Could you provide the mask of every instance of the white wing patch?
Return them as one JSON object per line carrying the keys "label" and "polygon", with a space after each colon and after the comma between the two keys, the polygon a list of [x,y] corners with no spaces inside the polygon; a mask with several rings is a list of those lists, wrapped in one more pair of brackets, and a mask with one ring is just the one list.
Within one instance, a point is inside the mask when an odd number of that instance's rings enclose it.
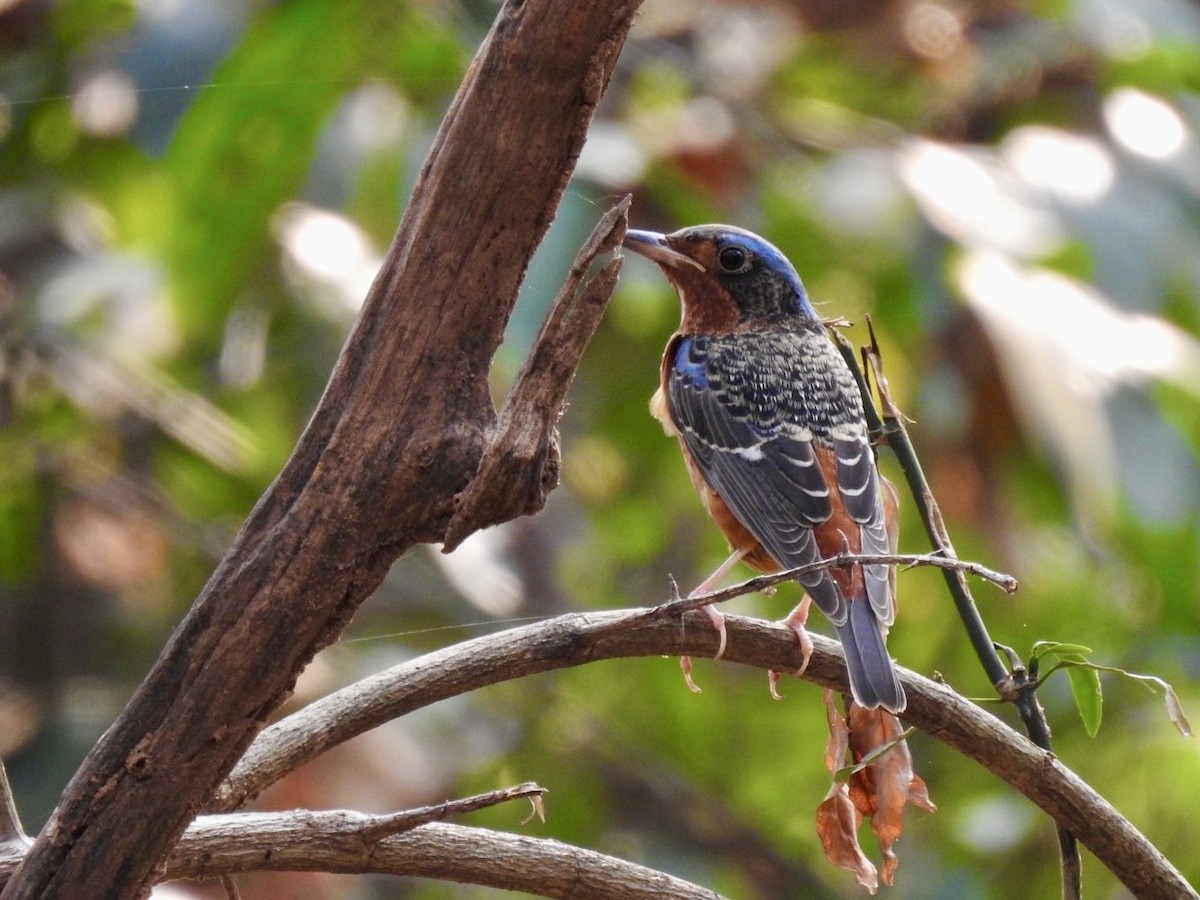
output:
{"label": "white wing patch", "polygon": [[762,448],[762,443],[747,447],[742,447],[732,448],[731,452],[751,462],[759,462],[765,457]]}

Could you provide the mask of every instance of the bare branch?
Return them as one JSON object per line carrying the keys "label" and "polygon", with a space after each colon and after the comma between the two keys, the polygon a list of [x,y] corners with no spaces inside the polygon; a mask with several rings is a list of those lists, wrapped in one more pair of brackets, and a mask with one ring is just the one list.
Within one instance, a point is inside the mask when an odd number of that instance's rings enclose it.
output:
{"label": "bare branch", "polygon": [[[392,815],[371,815],[345,810],[319,811],[297,810],[277,813],[247,813],[201,816],[191,824],[168,858],[162,880],[220,878],[228,893],[233,888],[232,875],[257,871],[316,871],[346,874],[372,873],[431,878],[484,885],[549,897],[640,898],[678,897],[687,900],[715,900],[715,892],[661,872],[613,857],[550,840],[435,822],[416,823],[410,810]],[[12,874],[22,855],[0,855],[0,882]],[[428,811],[455,804],[465,808],[477,797],[424,809]],[[529,786],[507,789],[514,798]]]}
{"label": "bare branch", "polygon": [[[697,612],[687,612],[681,620],[660,608],[569,615],[451,646],[379,673],[322,699],[263,731],[209,804],[213,810],[232,810],[298,765],[366,730],[431,703],[493,684],[541,672],[614,657],[714,654],[718,640],[707,619]],[[1136,896],[1198,897],[1161,853],[1105,800],[1059,760],[949,688],[904,669],[898,670],[910,702],[903,719],[976,761],[1013,786],[1077,836]],[[793,631],[782,625],[728,615],[728,660],[761,668],[794,671],[801,663]],[[837,642],[813,633],[814,652],[803,678],[844,692],[848,689],[842,652]]]}
{"label": "bare branch", "polygon": [[514,383],[478,469],[447,528],[442,552],[450,552],[473,531],[540,511],[550,490],[557,486],[560,466],[557,424],[579,360],[600,321],[616,283],[622,261],[619,251],[594,277],[580,285],[597,255],[617,248],[625,232],[631,196],[627,195],[597,223],[578,255]]}
{"label": "bare branch", "polygon": [[[944,570],[946,584],[960,618],[982,666],[1000,695],[1014,703],[1030,738],[1038,746],[1048,751],[1052,748],[1050,732],[1044,713],[1033,694],[1034,687],[1023,666],[1006,669],[998,654],[962,572]],[[881,429],[903,470],[920,517],[931,543],[937,552],[949,558],[957,557],[938,504],[927,481],[904,423],[905,418],[892,399],[873,325],[868,316],[867,322],[871,346],[863,348],[863,356],[875,378],[876,388],[883,411]],[[1061,857],[1062,891],[1064,900],[1078,900],[1081,896],[1081,863],[1075,838],[1058,820],[1057,829]],[[871,407],[868,394],[864,394],[864,406]]]}
{"label": "bare branch", "polygon": [[[895,455],[907,482],[918,515],[936,555],[951,561],[958,558],[914,447],[904,425],[905,418],[892,399],[873,328],[868,317],[871,345],[862,348],[863,368],[859,366],[854,349],[848,340],[834,328],[827,329],[859,385],[868,426],[876,441],[885,441]],[[962,570],[946,567],[943,572],[948,590],[982,666],[992,684],[1001,692],[1000,686],[1008,683],[1009,672],[998,657],[975,603]],[[883,411],[882,419],[871,398],[867,375],[873,375]]]}
{"label": "bare branch", "polygon": [[[422,877],[478,884],[550,897],[641,898],[679,897],[685,900],[716,900],[713,891],[643,866],[556,841],[439,823],[442,819],[521,798],[539,801],[545,790],[533,782],[387,815],[369,815],[354,811],[296,811],[202,816],[193,822],[169,856],[161,879],[220,878],[228,896],[238,896],[231,875],[256,871],[317,871],[346,874],[372,873]],[[25,848],[0,848],[0,884],[16,870]]]}
{"label": "bare branch", "polygon": [[584,897],[605,900],[659,900],[665,896],[682,900],[720,900],[715,892],[661,872],[603,854],[550,840],[442,823],[427,824],[401,834],[384,837],[367,835],[377,828],[376,817],[348,811],[301,812],[257,814],[253,813],[200,817],[190,826],[169,858],[165,877],[174,879],[207,877],[233,872],[275,870],[387,874],[431,878],[482,885],[550,897]]}

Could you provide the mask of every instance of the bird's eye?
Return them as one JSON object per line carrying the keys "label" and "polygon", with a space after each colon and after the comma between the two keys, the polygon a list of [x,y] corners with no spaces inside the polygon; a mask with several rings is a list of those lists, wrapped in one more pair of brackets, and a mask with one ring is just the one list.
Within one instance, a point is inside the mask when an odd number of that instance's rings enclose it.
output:
{"label": "bird's eye", "polygon": [[736,273],[746,270],[749,258],[747,251],[737,245],[727,245],[718,251],[718,262],[722,270],[727,273]]}

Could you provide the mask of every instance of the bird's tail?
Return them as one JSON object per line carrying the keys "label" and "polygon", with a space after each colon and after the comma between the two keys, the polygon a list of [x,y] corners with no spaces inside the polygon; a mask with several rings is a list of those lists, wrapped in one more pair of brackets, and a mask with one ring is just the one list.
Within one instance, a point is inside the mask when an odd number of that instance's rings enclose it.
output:
{"label": "bird's tail", "polygon": [[906,705],[906,699],[886,647],[883,628],[877,619],[866,596],[849,601],[846,622],[836,628],[846,656],[852,694],[857,704],[867,709],[882,707],[895,714],[902,712]]}

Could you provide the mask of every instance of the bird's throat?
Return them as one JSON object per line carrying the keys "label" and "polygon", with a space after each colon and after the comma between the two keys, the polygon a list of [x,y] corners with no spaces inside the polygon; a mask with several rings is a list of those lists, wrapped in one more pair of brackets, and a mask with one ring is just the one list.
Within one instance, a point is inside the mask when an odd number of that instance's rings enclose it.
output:
{"label": "bird's throat", "polygon": [[686,334],[698,334],[717,335],[730,333],[738,329],[741,319],[740,311],[732,296],[723,288],[710,282],[703,284],[686,284],[693,279],[685,277],[672,280],[682,302],[683,312],[680,332]]}

